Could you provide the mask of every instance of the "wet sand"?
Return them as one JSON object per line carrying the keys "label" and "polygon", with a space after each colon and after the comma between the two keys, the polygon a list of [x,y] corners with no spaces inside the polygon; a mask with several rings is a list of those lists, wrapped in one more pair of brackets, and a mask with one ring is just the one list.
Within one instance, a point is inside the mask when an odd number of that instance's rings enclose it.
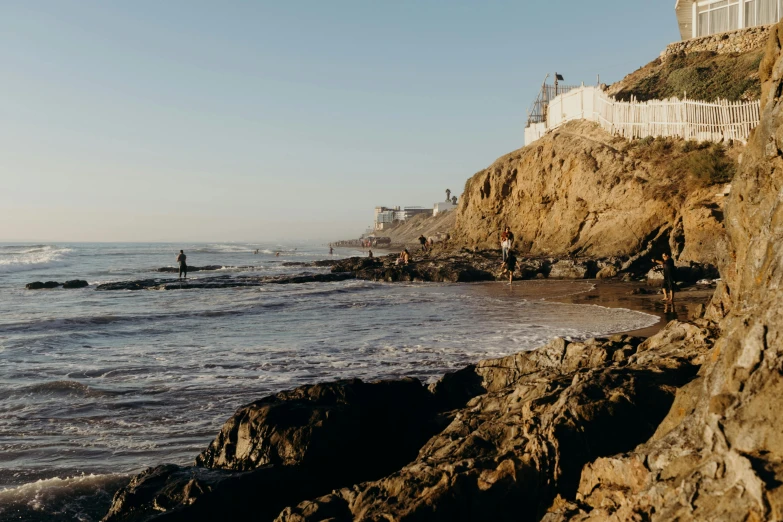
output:
{"label": "wet sand", "polygon": [[[690,319],[699,305],[707,305],[714,291],[714,287],[704,286],[693,286],[674,293],[674,303],[663,303],[660,287],[647,286],[645,282],[590,281],[595,287],[590,291],[563,297],[556,297],[549,299],[554,301],[577,304],[591,304],[613,308],[624,308],[647,313],[658,316],[660,320],[657,324],[646,328],[623,333],[644,337],[648,337],[656,333],[672,320],[686,321]],[[639,289],[649,292],[655,292],[650,294],[632,293]]]}
{"label": "wet sand", "polygon": [[625,282],[608,280],[525,280],[514,282],[511,287],[501,282],[480,284],[486,293],[512,295],[521,299],[533,300],[537,299],[572,304],[586,304],[612,308],[622,308],[646,313],[659,317],[658,323],[643,329],[621,332],[642,337],[648,337],[656,333],[672,320],[686,321],[690,318],[700,304],[706,305],[713,293],[714,288],[693,286],[675,293],[674,304],[663,303],[660,287],[647,286],[644,282]]}

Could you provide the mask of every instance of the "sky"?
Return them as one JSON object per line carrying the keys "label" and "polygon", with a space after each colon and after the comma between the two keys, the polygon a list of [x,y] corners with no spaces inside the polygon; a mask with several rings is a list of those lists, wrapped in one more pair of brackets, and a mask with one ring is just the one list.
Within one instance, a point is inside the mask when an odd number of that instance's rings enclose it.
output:
{"label": "sky", "polygon": [[614,82],[657,57],[667,44],[679,39],[673,0],[528,1],[464,0],[299,0],[263,1],[137,0],[132,2],[80,0],[1,0],[0,13],[0,241],[258,241],[296,239],[334,240],[357,237],[372,223],[374,206],[428,206],[445,198],[446,187],[460,196],[466,180],[501,156],[523,146],[526,113],[547,73],[560,72],[568,84]]}

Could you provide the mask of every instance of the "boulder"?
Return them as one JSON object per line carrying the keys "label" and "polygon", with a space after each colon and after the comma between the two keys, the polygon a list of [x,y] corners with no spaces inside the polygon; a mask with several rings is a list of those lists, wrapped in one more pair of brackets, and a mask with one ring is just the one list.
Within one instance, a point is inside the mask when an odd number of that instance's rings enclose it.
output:
{"label": "boulder", "polygon": [[433,395],[419,381],[412,379],[367,383],[355,379],[298,388],[261,399],[237,411],[206,450],[199,454],[195,468],[167,465],[151,468],[136,476],[116,494],[105,522],[122,522],[146,520],[165,515],[165,520],[199,521],[251,519],[270,520],[285,507],[354,483],[382,477],[414,459],[420,447],[450,422],[452,416],[444,413],[444,406],[462,407],[471,396],[465,394],[447,399],[444,393]]}
{"label": "boulder", "polygon": [[84,280],[70,280],[63,283],[63,288],[68,289],[83,288],[89,286],[88,282]]}
{"label": "boulder", "polygon": [[566,259],[560,259],[550,265],[548,273],[548,277],[552,279],[585,279],[595,274],[595,264],[591,262],[577,261]]}
{"label": "boulder", "polygon": [[619,272],[617,267],[609,265],[600,269],[596,275],[596,279],[608,279],[613,278],[617,276]]}
{"label": "boulder", "polygon": [[25,288],[29,290],[46,289],[51,289],[59,287],[61,284],[55,281],[51,281],[43,282],[38,281],[36,282],[28,283]]}

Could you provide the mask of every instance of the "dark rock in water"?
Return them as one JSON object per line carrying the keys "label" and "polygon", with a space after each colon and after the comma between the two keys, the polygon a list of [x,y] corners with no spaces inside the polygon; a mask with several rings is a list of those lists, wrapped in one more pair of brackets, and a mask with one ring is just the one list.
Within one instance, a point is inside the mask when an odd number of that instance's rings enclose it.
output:
{"label": "dark rock in water", "polygon": [[557,498],[574,499],[583,465],[599,457],[628,451],[651,436],[672,405],[676,388],[692,380],[708,349],[711,332],[694,325],[671,322],[668,331],[639,345],[639,340],[625,336],[574,344],[561,339],[535,351],[480,363],[475,369],[489,392],[472,399],[445,430],[428,441],[413,462],[382,479],[353,485],[284,509],[276,522],[347,521],[355,520],[500,521],[539,521]]}
{"label": "dark rock in water", "polygon": [[[241,472],[194,467],[183,467],[170,464],[150,468],[131,479],[130,483],[115,494],[110,510],[101,521],[106,522],[133,522],[149,520],[172,522],[202,522],[248,520],[272,520],[284,507],[309,496],[315,496],[328,492],[329,488],[324,485],[325,475],[303,466],[264,466],[249,472]],[[342,477],[342,469],[332,470],[338,483]]]}
{"label": "dark rock in water", "polygon": [[101,291],[120,290],[140,290],[144,289],[161,290],[210,289],[244,287],[256,287],[267,284],[299,284],[317,282],[336,282],[356,278],[353,273],[335,273],[305,274],[290,276],[241,276],[229,275],[209,277],[194,279],[183,278],[169,279],[150,279],[100,284],[96,289]]}
{"label": "dark rock in water", "polygon": [[[298,388],[262,399],[241,409],[225,424],[217,437],[195,461],[200,466],[246,471],[267,464],[313,464],[324,468],[352,466],[360,476],[394,471],[395,466],[414,458],[421,445],[443,425],[436,422],[436,407],[428,390],[416,379],[367,383],[355,379]],[[348,455],[373,454],[373,459],[345,460]],[[383,452],[373,452],[378,446],[383,447]]]}
{"label": "dark rock in water", "polygon": [[281,266],[288,267],[330,267],[340,262],[337,260],[317,260],[312,262],[283,262]]}
{"label": "dark rock in water", "polygon": [[251,515],[254,520],[270,520],[285,507],[354,483],[379,478],[412,460],[421,446],[448,423],[451,418],[440,414],[435,399],[420,382],[412,379],[367,383],[355,379],[311,386],[305,386],[260,400],[241,409],[226,423],[218,436],[197,459],[197,467],[186,468],[170,465],[150,469],[132,479],[129,485],[116,494],[106,522],[145,520],[163,511],[168,520],[232,520]]}
{"label": "dark rock in water", "polygon": [[[254,268],[249,266],[241,267],[226,267],[222,265],[208,265],[203,267],[193,266],[187,266],[187,272],[189,273],[193,272],[208,271],[214,271],[219,270],[225,268],[243,268],[247,269]],[[172,273],[179,273],[179,267],[161,267],[156,270],[157,272]]]}
{"label": "dark rock in water", "polygon": [[38,281],[36,282],[28,283],[25,288],[29,290],[46,289],[58,288],[61,284],[55,281],[51,281],[43,282]]}
{"label": "dark rock in water", "polygon": [[63,288],[69,289],[78,288],[83,288],[89,286],[88,282],[84,280],[71,280],[64,283],[63,284]]}

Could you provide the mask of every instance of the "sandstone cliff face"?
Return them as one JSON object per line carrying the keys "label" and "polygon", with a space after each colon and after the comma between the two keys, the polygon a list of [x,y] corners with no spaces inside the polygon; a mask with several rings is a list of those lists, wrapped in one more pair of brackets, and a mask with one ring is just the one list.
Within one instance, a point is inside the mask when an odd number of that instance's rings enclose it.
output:
{"label": "sandstone cliff face", "polygon": [[584,468],[575,503],[555,505],[546,520],[669,520],[688,521],[783,520],[783,418],[780,414],[780,403],[783,392],[783,292],[783,191],[783,99],[783,55],[783,29],[779,24],[773,32],[761,70],[764,86],[762,122],[748,145],[726,209],[728,242],[722,255],[721,270],[727,285],[716,295],[711,314],[718,316],[731,307],[730,313],[723,319],[723,333],[697,379],[678,392],[673,408],[650,441],[627,454],[597,460]]}
{"label": "sandstone cliff face", "polygon": [[630,256],[653,244],[660,248],[672,248],[677,260],[705,263],[717,263],[716,239],[723,235],[722,198],[717,196],[716,186],[694,189],[684,186],[687,178],[671,176],[671,164],[685,155],[688,145],[682,142],[632,143],[613,137],[592,123],[580,121],[567,124],[533,144],[500,158],[492,166],[468,179],[458,210],[453,237],[470,247],[498,248],[501,227],[507,225],[512,228],[522,251],[535,255],[555,256],[574,255],[597,257]]}

